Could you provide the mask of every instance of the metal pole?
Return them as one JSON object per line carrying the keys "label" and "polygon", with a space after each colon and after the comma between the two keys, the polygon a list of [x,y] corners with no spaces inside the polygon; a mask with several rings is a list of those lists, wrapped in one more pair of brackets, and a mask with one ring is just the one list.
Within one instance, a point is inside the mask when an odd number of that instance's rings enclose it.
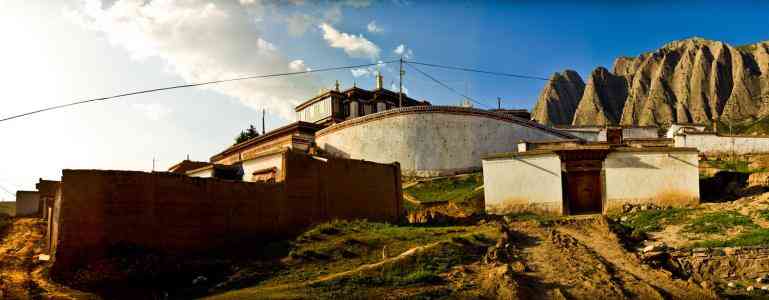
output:
{"label": "metal pole", "polygon": [[403,56],[401,56],[399,62],[400,62],[399,81],[399,107],[403,107],[403,76],[405,73],[403,66],[404,60],[403,61]]}
{"label": "metal pole", "polygon": [[266,134],[265,133],[265,111],[267,110],[263,109],[262,120],[262,135]]}
{"label": "metal pole", "polygon": [[498,99],[498,109],[501,109],[501,97],[498,97],[497,101]]}

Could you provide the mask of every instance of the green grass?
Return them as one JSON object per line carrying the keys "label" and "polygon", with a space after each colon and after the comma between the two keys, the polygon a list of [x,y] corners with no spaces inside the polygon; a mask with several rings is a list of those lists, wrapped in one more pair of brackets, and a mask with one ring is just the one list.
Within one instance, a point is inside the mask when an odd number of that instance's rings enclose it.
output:
{"label": "green grass", "polygon": [[542,214],[534,212],[518,212],[514,213],[511,213],[504,216],[512,222],[519,221],[535,221],[537,224],[545,226],[552,224],[553,221],[560,219],[560,217],[558,216]]}
{"label": "green grass", "polygon": [[475,189],[483,185],[482,176],[479,172],[467,176],[438,179],[431,181],[423,182],[405,189],[405,192],[422,202],[445,201],[463,201],[483,194],[483,190],[478,191]]}
{"label": "green grass", "polygon": [[[469,263],[481,259],[487,248],[495,243],[499,231],[493,225],[429,227],[423,226],[402,226],[358,220],[354,221],[334,221],[318,225],[298,237],[294,242],[293,248],[287,258],[283,259],[283,268],[273,271],[268,278],[248,284],[249,288],[232,290],[219,296],[224,299],[281,298],[290,298],[302,295],[311,295],[317,299],[363,299],[380,296],[395,289],[416,289],[446,285],[441,275],[456,265]],[[362,265],[383,261],[383,251],[389,257],[394,257],[413,247],[435,244],[440,243],[402,261],[389,262],[379,268],[305,286],[293,286],[328,275],[355,269]],[[276,286],[290,286],[275,290]]]}
{"label": "green grass", "polygon": [[4,214],[10,216],[16,215],[15,214],[15,202],[0,202],[0,214]]}
{"label": "green grass", "polygon": [[768,171],[764,168],[750,168],[748,161],[744,160],[709,160],[704,162],[712,167],[717,168],[723,170],[729,170],[734,172],[745,173],[751,173]]}
{"label": "green grass", "polygon": [[722,134],[729,134],[730,132],[735,135],[765,135],[769,134],[769,117],[765,117],[760,119],[755,120],[741,121],[736,121],[732,123],[731,128],[731,132],[730,130],[728,121],[719,121],[718,126],[718,132]]}
{"label": "green grass", "polygon": [[747,228],[753,228],[756,226],[749,217],[733,211],[725,211],[723,212],[706,213],[690,221],[683,229],[684,232],[699,234],[716,234],[725,233],[728,229],[740,226]]}
{"label": "green grass", "polygon": [[760,218],[764,220],[769,221],[769,210],[760,210],[755,213],[760,217]]}
{"label": "green grass", "polygon": [[[411,248],[444,240],[449,240],[469,235],[468,239],[479,242],[484,240],[485,232],[494,232],[493,227],[475,226],[453,226],[437,227],[401,226],[384,223],[370,222],[363,220],[355,221],[333,221],[319,225],[301,235],[296,239],[294,248],[289,255],[296,263],[288,270],[273,280],[277,282],[284,281],[299,281],[325,274],[353,268],[360,265],[375,262],[382,259],[383,247],[388,256],[395,256]],[[494,237],[489,237],[485,240],[491,243]],[[425,270],[432,271],[432,269],[424,268]]]}
{"label": "green grass", "polygon": [[685,222],[688,215],[694,211],[694,209],[688,208],[669,208],[671,209],[655,210],[648,210],[642,211],[629,215],[628,220],[623,223],[633,229],[634,232],[639,233],[658,231],[662,230],[663,227],[667,225],[681,224]]}
{"label": "green grass", "polygon": [[769,245],[769,229],[760,228],[748,231],[726,240],[708,240],[695,243],[691,246],[692,248],[703,247],[738,247],[762,245]]}

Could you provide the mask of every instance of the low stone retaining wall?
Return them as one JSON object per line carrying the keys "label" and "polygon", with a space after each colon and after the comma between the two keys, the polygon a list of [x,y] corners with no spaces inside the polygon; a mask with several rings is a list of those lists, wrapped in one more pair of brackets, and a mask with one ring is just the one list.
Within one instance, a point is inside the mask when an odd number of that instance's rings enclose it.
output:
{"label": "low stone retaining wall", "polygon": [[678,262],[683,272],[689,275],[695,280],[700,282],[706,280],[717,281],[741,279],[752,279],[757,278],[769,273],[769,246],[754,246],[750,247],[701,248],[690,250],[678,250],[670,252],[672,258]]}

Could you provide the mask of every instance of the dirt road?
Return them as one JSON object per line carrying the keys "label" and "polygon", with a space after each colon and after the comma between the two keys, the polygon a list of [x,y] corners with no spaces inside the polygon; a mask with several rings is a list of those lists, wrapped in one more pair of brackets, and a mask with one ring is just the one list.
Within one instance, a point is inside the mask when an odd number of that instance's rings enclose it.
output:
{"label": "dirt road", "polygon": [[38,261],[36,255],[42,253],[45,227],[43,222],[33,218],[17,218],[6,230],[0,241],[0,299],[95,299],[95,296],[66,288],[51,282],[47,277],[48,262]]}
{"label": "dirt road", "polygon": [[563,225],[548,229],[535,226],[520,227],[515,229],[523,240],[528,242],[522,245],[522,254],[528,271],[515,278],[521,289],[521,293],[530,299],[552,299],[559,298],[563,295],[578,299],[713,299],[718,298],[714,292],[703,289],[698,285],[682,280],[673,278],[670,273],[643,265],[636,256],[622,248],[617,237],[610,231],[605,221],[599,219],[582,221],[573,225]]}

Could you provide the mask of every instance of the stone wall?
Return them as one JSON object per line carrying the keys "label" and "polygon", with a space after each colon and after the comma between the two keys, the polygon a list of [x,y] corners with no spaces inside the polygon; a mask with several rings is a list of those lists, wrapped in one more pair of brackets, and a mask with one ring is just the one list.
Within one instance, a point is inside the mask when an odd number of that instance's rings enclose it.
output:
{"label": "stone wall", "polygon": [[762,153],[769,153],[769,137],[728,136],[713,134],[715,133],[687,133],[685,134],[679,134],[674,137],[676,147],[692,147],[696,148],[701,152],[707,155],[729,154],[733,151],[737,154]]}
{"label": "stone wall", "polygon": [[539,210],[561,214],[563,199],[562,192],[561,161],[558,155],[554,153],[545,153],[547,154],[491,159],[483,159],[484,193],[487,211],[491,213],[504,213],[522,210]]}
{"label": "stone wall", "polygon": [[106,256],[110,247],[117,245],[131,245],[168,253],[191,254],[217,249],[258,247],[261,241],[292,236],[314,224],[334,219],[362,218],[376,221],[397,222],[402,212],[399,166],[344,159],[326,159],[288,152],[284,158],[285,172],[277,183],[255,183],[191,177],[170,173],[150,173],[127,171],[63,170],[61,197],[57,197],[53,217],[52,251],[54,258],[54,273],[69,272],[78,266]]}
{"label": "stone wall", "polygon": [[515,151],[517,142],[521,140],[550,140],[573,139],[574,136],[529,121],[506,115],[470,108],[429,106],[422,106],[395,109],[369,115],[340,123],[318,131],[315,139],[318,146],[329,154],[341,157],[368,160],[383,163],[399,162],[405,176],[441,176],[480,170],[481,166],[481,156],[489,154]]}
{"label": "stone wall", "polygon": [[625,203],[654,203],[660,205],[672,205],[677,206],[699,204],[699,186],[698,153],[695,149],[677,148],[663,148],[659,150],[652,148],[629,148],[627,149],[614,151],[608,154],[603,164],[605,185],[605,211],[620,208]]}
{"label": "stone wall", "polygon": [[38,192],[32,191],[17,191],[16,195],[16,199],[15,206],[16,204],[15,215],[18,216],[40,216],[40,196]]}
{"label": "stone wall", "polygon": [[671,257],[676,260],[685,274],[689,275],[698,281],[710,280],[715,281],[754,279],[769,274],[769,247],[765,246],[753,246],[755,247],[711,248],[698,248],[691,250],[681,250],[672,252]]}

